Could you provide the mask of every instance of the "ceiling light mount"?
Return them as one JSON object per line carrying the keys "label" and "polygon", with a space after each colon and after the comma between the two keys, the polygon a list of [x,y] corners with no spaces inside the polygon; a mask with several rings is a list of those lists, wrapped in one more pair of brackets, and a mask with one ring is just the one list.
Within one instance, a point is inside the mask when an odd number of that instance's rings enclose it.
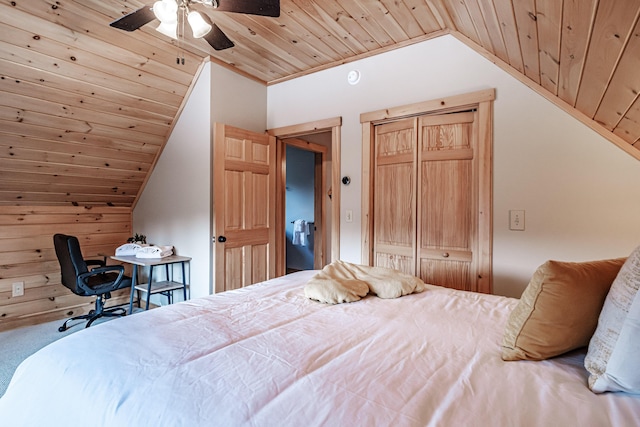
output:
{"label": "ceiling light mount", "polygon": [[352,70],[348,72],[347,76],[347,80],[350,85],[354,85],[358,84],[361,78],[361,74],[359,70]]}

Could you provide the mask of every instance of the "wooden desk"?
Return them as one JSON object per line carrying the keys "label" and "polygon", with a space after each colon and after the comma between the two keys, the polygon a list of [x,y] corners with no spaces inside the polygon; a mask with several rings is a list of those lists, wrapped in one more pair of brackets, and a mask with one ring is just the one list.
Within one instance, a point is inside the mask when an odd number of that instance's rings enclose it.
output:
{"label": "wooden desk", "polygon": [[[147,297],[145,310],[148,310],[150,295],[158,293],[169,293],[182,287],[185,301],[187,298],[185,267],[185,263],[191,261],[190,257],[174,255],[162,258],[138,258],[135,256],[111,256],[110,258],[116,261],[133,264],[132,282],[130,298],[129,314],[132,314],[134,295],[134,291],[142,291],[147,293]],[[182,270],[182,283],[176,282],[169,280],[168,271],[168,265],[180,263]],[[167,266],[167,281],[153,282],[153,267],[163,265]],[[148,284],[138,284],[138,266],[145,267],[150,267]]]}

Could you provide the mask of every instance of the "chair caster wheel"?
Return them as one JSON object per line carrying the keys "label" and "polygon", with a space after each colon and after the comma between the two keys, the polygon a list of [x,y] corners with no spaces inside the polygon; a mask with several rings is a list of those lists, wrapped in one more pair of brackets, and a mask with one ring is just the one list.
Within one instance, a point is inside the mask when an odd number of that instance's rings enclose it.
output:
{"label": "chair caster wheel", "polygon": [[60,332],[64,332],[66,329],[66,327],[62,326],[58,328],[59,333]]}

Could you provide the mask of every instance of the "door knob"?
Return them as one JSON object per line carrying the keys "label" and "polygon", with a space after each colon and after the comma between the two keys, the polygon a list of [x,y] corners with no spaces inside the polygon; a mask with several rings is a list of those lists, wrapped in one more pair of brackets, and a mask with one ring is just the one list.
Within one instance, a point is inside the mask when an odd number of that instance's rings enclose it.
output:
{"label": "door knob", "polygon": [[219,236],[218,238],[218,242],[224,243],[227,240],[225,236]]}
{"label": "door knob", "polygon": [[441,255],[445,258],[448,258],[450,254],[447,252],[445,252]]}

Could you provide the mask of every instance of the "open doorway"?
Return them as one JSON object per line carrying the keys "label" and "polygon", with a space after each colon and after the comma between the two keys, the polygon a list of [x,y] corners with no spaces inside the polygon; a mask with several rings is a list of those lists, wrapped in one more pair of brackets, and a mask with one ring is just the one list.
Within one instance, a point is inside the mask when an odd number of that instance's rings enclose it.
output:
{"label": "open doorway", "polygon": [[298,138],[289,138],[281,140],[285,144],[282,159],[282,168],[286,184],[284,197],[285,215],[286,274],[301,270],[320,269],[326,264],[325,260],[330,258],[330,250],[327,246],[327,241],[330,240],[331,221],[326,212],[330,211],[331,199],[331,159],[329,155],[331,143],[331,132],[308,136],[304,139]]}
{"label": "open doorway", "polygon": [[314,200],[313,231],[313,249],[314,269],[320,269],[330,262],[339,259],[340,225],[340,137],[341,117],[272,129],[267,132],[276,137],[277,190],[276,197],[276,275],[281,276],[287,273],[287,246],[292,238],[287,235],[287,228],[292,226],[291,221],[297,219],[311,220],[304,218],[287,219],[286,207],[287,191],[287,158],[286,147],[293,146],[314,153]]}

